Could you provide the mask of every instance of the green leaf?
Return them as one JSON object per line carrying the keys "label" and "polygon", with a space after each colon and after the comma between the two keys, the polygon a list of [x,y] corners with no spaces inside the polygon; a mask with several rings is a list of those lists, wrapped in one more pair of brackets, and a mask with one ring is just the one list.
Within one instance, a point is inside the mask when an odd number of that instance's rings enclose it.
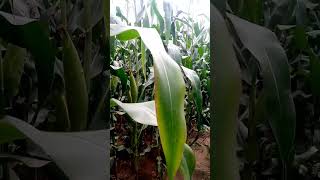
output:
{"label": "green leaf", "polygon": [[0,130],[1,128],[0,137],[0,144],[2,144],[14,141],[15,140],[21,139],[25,139],[25,138],[24,134],[11,128],[11,126],[9,124],[5,123],[2,121],[0,121]]}
{"label": "green leaf", "polygon": [[171,22],[173,11],[170,3],[165,1],[163,2],[163,6],[165,14],[165,31],[166,43],[167,45],[170,39],[171,27]]}
{"label": "green leaf", "polygon": [[196,161],[195,156],[191,148],[186,144],[184,144],[184,149],[183,158],[180,165],[180,171],[181,171],[183,175],[185,180],[190,180],[192,179],[192,175],[195,168]]}
{"label": "green leaf", "polygon": [[141,63],[143,75],[145,80],[146,80],[146,52],[144,43],[141,41]]}
{"label": "green leaf", "polygon": [[54,66],[56,49],[53,46],[49,38],[49,28],[48,23],[43,21],[25,18],[25,17],[16,16],[0,11],[0,22],[1,26],[0,31],[0,37],[9,42],[13,44],[17,45],[30,51],[34,58],[37,72],[38,82],[38,89],[39,99],[42,103],[49,93],[50,93],[54,75]]}
{"label": "green leaf", "polygon": [[291,91],[290,77],[289,66],[286,54],[274,33],[263,27],[256,25],[228,13],[228,16],[234,27],[239,37],[243,44],[259,62],[262,71],[263,81],[263,92],[265,95],[264,101],[267,117],[270,123],[277,142],[279,146],[280,154],[283,160],[288,161],[294,144],[295,134],[295,109]]}
{"label": "green leaf", "polygon": [[132,72],[130,72],[129,81],[130,79],[130,89],[132,98],[132,102],[134,103],[137,102],[138,96],[138,89],[135,78],[134,77]]}
{"label": "green leaf", "polygon": [[212,142],[211,147],[213,147],[213,156],[210,161],[214,170],[212,179],[239,179],[239,174],[237,162],[236,151],[237,118],[241,91],[240,68],[233,49],[231,37],[223,17],[213,5],[213,12],[210,19],[212,27],[212,37],[211,42],[215,42],[212,50],[211,55],[215,60],[211,66],[214,77],[211,87],[214,105],[213,114],[214,114],[213,137],[211,137]]}
{"label": "green leaf", "polygon": [[158,126],[157,123],[155,108],[155,102],[153,101],[144,102],[140,103],[123,103],[120,101],[113,98],[110,101],[115,103],[119,106],[135,121],[141,124],[147,125]]}
{"label": "green leaf", "polygon": [[53,99],[53,103],[55,106],[55,112],[56,122],[58,130],[67,131],[71,130],[70,129],[70,123],[68,109],[67,103],[65,95],[61,92],[58,92],[54,94]]}
{"label": "green leaf", "polygon": [[87,125],[88,101],[88,96],[86,84],[83,69],[76,49],[68,32],[64,31],[63,47],[63,57],[64,76],[66,95],[71,129],[73,131],[77,131],[85,129]]}
{"label": "green leaf", "polygon": [[241,17],[243,17],[248,20],[254,23],[260,24],[260,23],[262,19],[262,15],[263,11],[262,6],[263,8],[262,0],[246,0],[245,2],[244,0],[243,6],[240,13]]}
{"label": "green leaf", "polygon": [[[155,29],[149,28],[127,27],[111,24],[111,36],[121,34],[125,37],[125,34],[139,33],[143,42],[145,43],[146,47],[150,50],[154,60],[155,88],[155,99],[157,119],[159,127],[161,144],[165,155],[167,166],[169,179],[173,179],[179,167],[182,158],[184,145],[186,138],[186,124],[184,114],[184,105],[185,85],[182,73],[179,66],[166,52],[161,39],[158,33]],[[171,145],[175,143],[175,147]]]}
{"label": "green leaf", "polygon": [[171,42],[169,42],[167,47],[168,49],[168,53],[172,59],[173,59],[179,64],[183,63],[182,62],[182,57],[179,47],[174,44]]}
{"label": "green leaf", "polygon": [[111,69],[111,74],[117,77],[119,77],[119,78],[121,82],[123,91],[125,91],[127,88],[127,82],[129,79],[125,71],[122,67],[118,67],[110,65]]}
{"label": "green leaf", "polygon": [[15,134],[23,134],[24,136],[32,141],[42,149],[57,165],[68,177],[71,180],[91,180],[89,179],[103,180],[107,178],[107,151],[108,145],[106,139],[108,139],[109,133],[105,130],[70,133],[61,133],[40,131],[23,121],[10,116],[6,116],[0,120],[0,137],[11,137]]}
{"label": "green leaf", "polygon": [[199,122],[201,122],[202,106],[202,101],[203,101],[202,97],[201,86],[200,79],[196,72],[195,71],[182,66],[181,66],[184,73],[190,81],[191,83],[192,88],[192,92],[193,96],[197,111],[198,119]]}
{"label": "green leaf", "polygon": [[4,58],[3,65],[4,86],[5,94],[9,99],[10,100],[17,94],[19,90],[20,80],[24,70],[24,64],[27,53],[26,49],[20,47],[12,44],[9,44]]}
{"label": "green leaf", "polygon": [[[155,107],[155,103],[154,101],[150,101],[141,103],[123,103],[113,98],[112,97],[110,105],[114,103],[123,108],[126,113],[135,121],[141,124],[146,125],[158,126],[156,116]],[[190,179],[192,175],[195,168],[195,156],[191,148],[186,144],[184,144],[184,148],[183,157],[181,161],[180,168],[181,171],[185,178],[186,179]]]}
{"label": "green leaf", "polygon": [[156,16],[158,21],[159,21],[160,27],[160,33],[163,33],[164,31],[164,20],[158,9],[157,5],[155,0],[153,0],[151,1],[151,5],[152,13],[153,11]]}

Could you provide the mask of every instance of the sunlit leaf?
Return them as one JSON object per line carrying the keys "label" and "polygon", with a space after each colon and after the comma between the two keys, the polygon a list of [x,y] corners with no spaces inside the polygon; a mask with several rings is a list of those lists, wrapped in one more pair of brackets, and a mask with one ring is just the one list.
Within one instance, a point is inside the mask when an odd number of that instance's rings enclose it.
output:
{"label": "sunlit leaf", "polygon": [[[140,34],[142,40],[148,49],[150,50],[154,60],[155,86],[155,99],[157,119],[160,133],[160,138],[163,150],[165,155],[169,179],[173,179],[179,167],[182,158],[184,145],[186,141],[186,123],[184,115],[184,105],[185,85],[182,73],[179,66],[166,52],[161,39],[158,33],[155,29],[148,28],[128,27],[111,24],[111,36],[116,36],[120,39],[124,36],[127,41],[128,39],[128,35],[133,38]],[[175,143],[175,147],[171,145]]]}
{"label": "sunlit leaf", "polygon": [[144,102],[140,103],[123,103],[113,98],[110,100],[115,103],[119,106],[135,121],[142,124],[147,125],[157,126],[157,122],[155,108],[155,102],[153,101]]}
{"label": "sunlit leaf", "polygon": [[202,98],[201,86],[200,79],[196,72],[192,70],[185,67],[181,66],[184,73],[190,81],[191,83],[192,88],[192,92],[196,107],[197,111],[198,119],[199,122],[201,122],[202,106],[203,99]]}

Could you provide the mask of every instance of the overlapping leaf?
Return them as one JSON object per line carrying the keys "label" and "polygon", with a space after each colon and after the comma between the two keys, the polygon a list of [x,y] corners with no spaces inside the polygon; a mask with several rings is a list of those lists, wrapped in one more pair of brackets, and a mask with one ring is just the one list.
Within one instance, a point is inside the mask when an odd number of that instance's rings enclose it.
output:
{"label": "overlapping leaf", "polygon": [[290,91],[291,89],[289,67],[288,61],[284,50],[281,46],[274,33],[263,27],[256,25],[228,13],[228,16],[232,23],[239,37],[243,44],[259,62],[262,72],[264,88],[263,91],[265,97],[264,101],[266,113],[274,134],[278,143],[281,157],[286,161],[288,160],[293,147],[295,135],[295,109],[293,99]]}
{"label": "overlapping leaf", "polygon": [[4,12],[0,12],[0,22],[1,26],[0,31],[0,37],[7,41],[11,43],[19,46],[25,48],[31,52],[35,59],[35,63],[37,71],[38,79],[38,91],[40,103],[44,100],[50,92],[53,79],[54,75],[54,67],[56,48],[55,50],[50,40],[48,23],[40,20],[31,19],[19,16],[15,16]]}
{"label": "overlapping leaf", "polygon": [[211,67],[214,76],[214,80],[212,83],[213,108],[211,112],[214,116],[213,133],[213,138],[211,135],[211,146],[213,149],[213,156],[210,160],[214,170],[212,175],[213,179],[239,179],[239,174],[236,155],[236,140],[238,107],[240,102],[241,85],[240,76],[240,68],[236,58],[235,52],[234,52],[230,35],[224,19],[215,6],[212,6],[210,22],[212,26],[212,30],[211,42],[215,42],[211,54],[214,60]]}
{"label": "overlapping leaf", "polygon": [[[154,60],[155,86],[156,93],[155,94],[155,99],[157,119],[160,132],[160,137],[163,150],[165,155],[169,178],[173,179],[179,167],[182,158],[184,146],[186,139],[186,124],[184,114],[184,105],[185,85],[181,71],[179,66],[166,52],[161,39],[158,33],[155,29],[134,27],[129,27],[111,24],[111,36],[117,36],[118,39],[123,40],[128,40],[140,36],[145,45],[150,50]],[[171,145],[175,143],[175,147]]]}
{"label": "overlapping leaf", "polygon": [[[141,103],[123,103],[115,99],[111,99],[112,102],[115,103],[122,108],[123,108],[126,113],[135,121],[142,124],[147,125],[158,126],[156,116],[155,107],[155,103],[154,101],[150,101]],[[192,176],[193,172],[195,168],[195,156],[191,148],[186,144],[184,144],[184,148],[183,157],[181,161],[180,168],[181,171],[185,179],[190,180]]]}
{"label": "overlapping leaf", "polygon": [[10,116],[5,116],[0,122],[0,128],[2,129],[0,132],[0,142],[3,143],[17,139],[28,138],[44,150],[44,151],[71,180],[89,180],[93,179],[100,180],[104,180],[108,177],[107,172],[108,165],[106,164],[107,158],[108,144],[106,140],[110,134],[105,130],[70,133],[60,133],[40,131],[21,120]]}

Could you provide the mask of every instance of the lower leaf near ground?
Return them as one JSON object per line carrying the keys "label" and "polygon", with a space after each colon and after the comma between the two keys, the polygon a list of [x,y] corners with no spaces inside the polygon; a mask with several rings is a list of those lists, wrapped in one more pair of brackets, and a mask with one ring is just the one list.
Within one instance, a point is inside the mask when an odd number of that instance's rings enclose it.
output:
{"label": "lower leaf near ground", "polygon": [[[39,131],[37,129],[25,122],[16,118],[9,116],[5,116],[0,122],[0,129],[6,129],[6,131],[0,131],[1,143],[11,141],[17,139],[28,138],[41,148],[57,165],[67,176],[71,180],[89,180],[93,179],[98,180],[104,180],[108,177],[107,172],[108,166],[105,162],[107,161],[108,145],[106,137],[108,140],[109,132],[105,130],[83,132],[61,133]],[[10,137],[7,139],[3,138]]]}
{"label": "lower leaf near ground", "polygon": [[179,66],[167,53],[164,47],[161,39],[157,31],[151,28],[143,28],[110,24],[111,36],[116,36],[120,40],[128,40],[136,38],[140,36],[142,40],[153,56],[155,80],[155,105],[157,121],[159,128],[161,144],[165,155],[169,179],[173,179],[180,165],[181,160],[183,156],[184,144],[186,141],[186,123],[184,113],[184,107],[185,85],[182,72]]}
{"label": "lower leaf near ground", "polygon": [[[155,103],[154,101],[150,101],[141,103],[123,103],[113,98],[110,100],[115,103],[123,109],[133,120],[137,122],[145,125],[149,125],[158,126],[156,117],[155,108]],[[183,175],[186,180],[190,180],[192,176],[192,174],[195,168],[195,156],[191,148],[186,144],[184,144],[184,150],[182,159],[180,163],[180,169]]]}

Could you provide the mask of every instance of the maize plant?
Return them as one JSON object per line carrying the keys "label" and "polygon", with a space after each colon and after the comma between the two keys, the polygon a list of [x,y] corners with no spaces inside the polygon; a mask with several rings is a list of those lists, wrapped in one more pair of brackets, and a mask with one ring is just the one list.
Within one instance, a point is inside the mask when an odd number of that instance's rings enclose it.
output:
{"label": "maize plant", "polygon": [[[114,129],[111,136],[112,145],[114,148],[111,153],[113,160],[112,175],[115,179],[124,178],[126,174],[131,174],[137,179],[143,178],[170,179],[175,179],[182,175],[186,179],[198,178],[193,176],[197,160],[192,149],[192,141],[197,142],[197,137],[187,141],[188,134],[196,129],[199,135],[209,124],[210,115],[208,111],[209,103],[208,99],[203,100],[203,96],[208,97],[209,87],[209,29],[208,24],[209,18],[204,14],[200,15],[200,20],[185,12],[174,12],[171,3],[163,2],[163,15],[157,1],[152,0],[141,3],[134,2],[142,7],[134,9],[137,15],[131,23],[123,7],[115,7],[115,14],[111,16],[110,28],[111,48],[111,58],[110,67],[111,71],[110,88],[111,98],[110,103],[112,119],[111,125]],[[148,166],[143,163],[151,156],[148,171],[156,171],[155,175],[148,175],[143,168]],[[121,165],[125,162],[131,164],[133,173]],[[207,25],[201,24],[204,20]],[[205,178],[210,178],[208,173]]]}
{"label": "maize plant", "polygon": [[107,118],[109,113],[107,97],[108,87],[107,64],[106,60],[109,52],[105,52],[108,42],[106,36],[95,36],[99,34],[107,34],[104,11],[108,9],[109,3],[102,1],[17,1],[5,0],[0,2],[0,22],[1,26],[0,35],[0,107],[1,111],[0,124],[0,180],[25,179],[59,179],[82,180],[94,179],[101,180],[110,178],[109,173],[110,169],[107,163],[109,148],[109,134]]}

